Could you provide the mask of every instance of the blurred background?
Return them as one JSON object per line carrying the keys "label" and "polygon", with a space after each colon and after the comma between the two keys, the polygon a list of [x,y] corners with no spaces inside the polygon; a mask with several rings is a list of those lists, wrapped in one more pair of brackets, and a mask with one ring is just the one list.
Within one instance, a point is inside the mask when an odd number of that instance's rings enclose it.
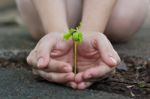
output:
{"label": "blurred background", "polygon": [[23,21],[21,19],[17,10],[16,3],[15,5],[15,0],[0,0],[0,27],[5,26],[23,26]]}
{"label": "blurred background", "polygon": [[[9,26],[7,25],[11,26],[15,25],[22,26],[23,24],[22,20],[21,19],[17,10],[16,3],[15,5],[15,0],[0,0],[0,26]],[[143,28],[150,28],[150,8],[149,6],[149,12],[146,20],[145,21],[144,25],[143,23]]]}

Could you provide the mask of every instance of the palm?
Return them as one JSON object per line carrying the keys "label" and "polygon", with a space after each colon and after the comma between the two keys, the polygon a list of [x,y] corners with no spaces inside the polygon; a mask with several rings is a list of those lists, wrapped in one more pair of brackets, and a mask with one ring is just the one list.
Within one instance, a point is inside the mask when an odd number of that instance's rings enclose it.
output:
{"label": "palm", "polygon": [[66,62],[70,64],[71,64],[72,67],[73,62],[72,64],[73,60],[71,57],[73,57],[72,48],[72,42],[67,41],[69,42],[67,42],[62,39],[59,39],[56,43],[56,44],[53,49],[51,53],[50,54],[51,58],[59,61]]}
{"label": "palm", "polygon": [[85,36],[84,39],[83,43],[80,45],[79,44],[78,51],[78,70],[79,72],[84,71],[87,69],[94,67],[99,65],[102,61],[100,57],[101,57],[98,50],[96,42],[97,41],[90,36]]}

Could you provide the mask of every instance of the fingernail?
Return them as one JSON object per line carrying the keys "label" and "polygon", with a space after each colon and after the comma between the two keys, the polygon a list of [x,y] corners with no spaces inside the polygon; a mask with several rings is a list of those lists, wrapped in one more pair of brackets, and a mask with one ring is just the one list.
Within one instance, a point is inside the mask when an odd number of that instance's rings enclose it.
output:
{"label": "fingernail", "polygon": [[43,66],[44,59],[42,58],[41,57],[38,61],[38,62],[37,66],[40,67],[41,67],[42,64]]}
{"label": "fingernail", "polygon": [[117,61],[112,57],[110,57],[110,58],[114,65],[117,65]]}

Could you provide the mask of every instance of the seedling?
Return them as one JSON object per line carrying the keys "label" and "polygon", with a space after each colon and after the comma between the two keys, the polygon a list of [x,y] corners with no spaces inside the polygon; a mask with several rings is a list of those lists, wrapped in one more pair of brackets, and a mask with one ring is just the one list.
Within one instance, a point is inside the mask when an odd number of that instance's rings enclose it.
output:
{"label": "seedling", "polygon": [[76,75],[77,71],[77,52],[78,44],[82,43],[83,39],[82,31],[81,33],[79,30],[80,26],[75,29],[69,29],[69,31],[64,34],[64,39],[66,40],[70,40],[68,39],[72,38],[74,47],[73,49],[74,63],[73,67],[73,71]]}

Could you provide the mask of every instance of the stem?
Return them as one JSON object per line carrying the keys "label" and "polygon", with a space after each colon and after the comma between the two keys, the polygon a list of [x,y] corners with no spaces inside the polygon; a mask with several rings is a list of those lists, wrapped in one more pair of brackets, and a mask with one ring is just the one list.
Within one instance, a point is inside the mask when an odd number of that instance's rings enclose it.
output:
{"label": "stem", "polygon": [[77,52],[78,42],[75,41],[74,44],[74,62],[73,71],[76,75],[77,73]]}

